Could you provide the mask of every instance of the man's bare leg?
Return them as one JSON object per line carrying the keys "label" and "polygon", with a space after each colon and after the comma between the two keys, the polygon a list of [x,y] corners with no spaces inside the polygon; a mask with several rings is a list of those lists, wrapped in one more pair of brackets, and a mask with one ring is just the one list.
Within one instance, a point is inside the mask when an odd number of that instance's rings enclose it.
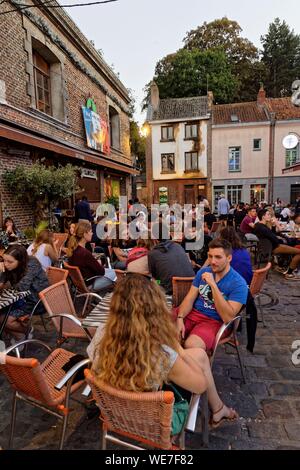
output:
{"label": "man's bare leg", "polygon": [[205,350],[206,352],[206,346],[203,340],[199,336],[195,335],[190,335],[187,339],[184,344],[184,348],[188,349],[191,348],[200,348]]}

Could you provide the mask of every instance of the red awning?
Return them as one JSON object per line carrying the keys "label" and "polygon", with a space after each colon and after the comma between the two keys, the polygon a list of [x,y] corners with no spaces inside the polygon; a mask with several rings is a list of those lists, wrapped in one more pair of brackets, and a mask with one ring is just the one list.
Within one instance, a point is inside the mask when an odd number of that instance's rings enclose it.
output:
{"label": "red awning", "polygon": [[53,152],[79,160],[92,163],[96,165],[120,171],[124,173],[136,175],[139,172],[131,166],[124,164],[115,162],[103,156],[98,155],[91,151],[83,151],[79,149],[65,145],[56,141],[34,135],[27,131],[20,130],[0,123],[0,136],[7,139],[30,146],[48,150]]}

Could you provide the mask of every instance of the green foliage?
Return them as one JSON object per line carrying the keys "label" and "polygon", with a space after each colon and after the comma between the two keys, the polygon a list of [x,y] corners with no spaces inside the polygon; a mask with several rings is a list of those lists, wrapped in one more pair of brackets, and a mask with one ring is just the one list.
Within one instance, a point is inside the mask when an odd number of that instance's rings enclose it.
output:
{"label": "green foliage", "polygon": [[145,164],[146,142],[146,138],[142,136],[141,136],[137,122],[131,120],[130,125],[130,138],[131,154],[136,157],[137,157],[137,165],[141,168],[142,172],[145,172]]}
{"label": "green foliage", "polygon": [[5,182],[8,187],[13,193],[17,199],[24,200],[32,204],[41,199],[45,199],[49,202],[60,198],[65,199],[71,196],[76,189],[77,177],[77,173],[78,169],[70,164],[63,166],[56,167],[52,166],[47,167],[39,163],[36,163],[29,167],[20,166],[13,170],[6,171],[3,176]]}
{"label": "green foliage", "polygon": [[106,198],[105,203],[113,205],[116,209],[117,210],[119,205],[119,201],[118,197],[114,196],[110,196]]}
{"label": "green foliage", "polygon": [[177,53],[168,55],[158,62],[156,66],[154,80],[158,86],[161,98],[173,98],[188,97],[206,95],[208,86],[209,90],[213,92],[216,102],[221,103],[226,103],[232,100],[238,83],[232,72],[231,67],[225,55],[225,53],[219,50],[213,50],[201,51],[197,49],[181,49]]}
{"label": "green foliage", "polygon": [[260,38],[263,46],[262,55],[262,61],[267,70],[267,75],[265,81],[265,87],[269,96],[274,97],[291,95],[291,85],[294,80],[300,77],[300,36],[295,34],[290,28],[284,20],[282,23],[278,17],[269,26],[268,33]]}

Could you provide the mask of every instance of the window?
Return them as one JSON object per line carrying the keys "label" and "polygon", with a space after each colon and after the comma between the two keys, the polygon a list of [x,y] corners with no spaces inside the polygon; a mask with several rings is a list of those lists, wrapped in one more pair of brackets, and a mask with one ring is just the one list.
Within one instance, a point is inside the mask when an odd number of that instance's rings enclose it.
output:
{"label": "window", "polygon": [[174,159],[174,153],[169,153],[167,154],[162,154],[161,157],[161,172],[164,173],[174,172],[175,168]]}
{"label": "window", "polygon": [[198,153],[196,152],[186,152],[185,155],[185,171],[197,171],[198,169]]}
{"label": "window", "polygon": [[198,134],[198,128],[197,124],[186,124],[185,127],[185,139],[190,139],[197,138]]}
{"label": "window", "polygon": [[261,139],[253,139],[253,150],[256,151],[260,151],[261,149]]}
{"label": "window", "polygon": [[295,164],[300,162],[300,157],[299,146],[299,142],[298,144],[295,148],[286,150],[286,167],[289,167],[295,165]]}
{"label": "window", "polygon": [[232,205],[237,204],[242,201],[242,190],[243,186],[241,185],[228,185],[227,190],[227,198],[231,206]]}
{"label": "window", "polygon": [[232,172],[241,171],[241,147],[230,147],[229,150],[229,172]]}
{"label": "window", "polygon": [[117,111],[114,107],[110,106],[109,107],[109,121],[110,137],[110,141],[111,147],[115,148],[116,149],[120,149],[120,122],[119,115]]}
{"label": "window", "polygon": [[173,126],[162,126],[161,129],[161,140],[167,141],[172,140],[174,140],[174,135]]}
{"label": "window", "polygon": [[250,188],[250,204],[258,204],[261,202],[266,200],[266,185],[264,184],[257,184],[255,185],[251,185]]}
{"label": "window", "polygon": [[36,104],[37,109],[45,113],[50,115],[52,114],[51,105],[51,97],[50,74],[50,66],[48,62],[37,52],[33,51],[34,77],[35,86]]}

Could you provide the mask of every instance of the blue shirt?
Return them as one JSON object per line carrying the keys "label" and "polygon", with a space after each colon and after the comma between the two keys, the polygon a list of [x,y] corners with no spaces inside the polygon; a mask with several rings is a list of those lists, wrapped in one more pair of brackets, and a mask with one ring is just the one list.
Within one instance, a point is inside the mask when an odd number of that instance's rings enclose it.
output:
{"label": "blue shirt", "polygon": [[253,275],[251,260],[249,252],[244,248],[239,248],[241,249],[233,249],[232,256],[231,267],[243,277],[248,285],[250,285]]}
{"label": "blue shirt", "polygon": [[[212,295],[211,287],[202,279],[202,274],[206,272],[212,273],[212,268],[209,266],[198,271],[198,272],[193,282],[193,286],[199,289],[199,294],[194,304],[194,309],[209,317],[218,321],[223,321],[217,312]],[[219,281],[217,283],[218,288],[221,292],[225,300],[238,302],[242,304],[246,304],[248,293],[248,288],[244,279],[231,267],[227,274]]]}

